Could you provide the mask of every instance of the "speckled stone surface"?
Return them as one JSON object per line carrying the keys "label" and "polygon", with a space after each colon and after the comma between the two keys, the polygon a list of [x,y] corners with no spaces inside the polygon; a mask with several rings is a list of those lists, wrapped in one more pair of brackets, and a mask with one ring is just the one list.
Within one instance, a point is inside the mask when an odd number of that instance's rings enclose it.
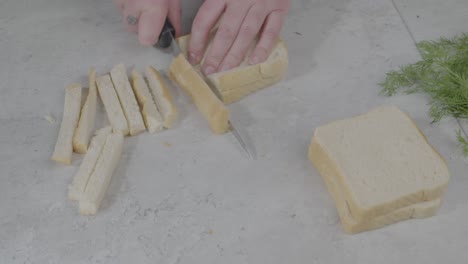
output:
{"label": "speckled stone surface", "polygon": [[[1,0],[0,5],[0,212],[0,263],[162,263],[166,264],[205,263],[462,263],[468,259],[468,162],[462,155],[454,136],[458,124],[449,118],[437,124],[429,124],[427,98],[421,95],[402,95],[389,98],[381,96],[379,84],[390,69],[418,60],[419,56],[407,28],[419,40],[457,33],[465,29],[467,1],[450,0],[441,9],[438,1],[398,0],[395,5],[389,0],[328,0],[294,1],[282,35],[290,51],[290,69],[284,82],[254,94],[233,105],[242,114],[237,117],[250,135],[259,157],[254,161],[247,159],[231,134],[214,135],[187,96],[178,90],[172,90],[182,117],[174,128],[157,134],[144,134],[126,139],[123,156],[97,215],[90,217],[79,216],[77,205],[67,199],[67,189],[83,157],[74,154],[72,166],[55,165],[50,159],[60,125],[65,85],[74,82],[86,84],[89,67],[95,67],[100,75],[119,62],[141,71],[150,64],[161,70],[170,62],[170,56],[154,49],[140,46],[135,36],[125,31],[119,14],[111,1],[85,0]],[[410,114],[432,144],[447,160],[452,176],[443,204],[435,217],[405,221],[381,229],[348,236],[341,228],[335,206],[319,175],[307,159],[307,148],[315,128],[321,124],[362,113],[382,104],[393,104]],[[184,31],[188,32],[199,1],[186,0],[184,4]],[[56,122],[48,122],[44,116],[54,117]]]}

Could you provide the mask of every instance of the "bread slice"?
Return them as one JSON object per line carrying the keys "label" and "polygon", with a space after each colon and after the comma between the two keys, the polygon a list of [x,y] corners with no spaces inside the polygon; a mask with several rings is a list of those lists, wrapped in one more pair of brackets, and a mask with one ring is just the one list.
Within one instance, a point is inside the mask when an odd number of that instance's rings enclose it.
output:
{"label": "bread slice", "polygon": [[80,115],[81,104],[82,88],[80,84],[71,84],[66,87],[65,91],[65,95],[63,112],[62,119],[57,140],[54,149],[54,151],[51,157],[51,160],[67,165],[70,165],[72,160],[73,146],[73,138],[74,134]]}
{"label": "bread slice", "polygon": [[117,131],[112,133],[107,136],[102,152],[99,157],[92,173],[89,179],[84,192],[79,201],[79,206],[80,214],[85,215],[92,215],[96,214],[100,206],[102,200],[106,192],[114,172],[118,165],[123,149],[124,135],[120,132]]}
{"label": "bread slice", "polygon": [[[218,91],[221,96],[222,100],[225,104],[229,104],[239,100],[248,95],[254,92],[277,83],[285,77],[289,64],[288,51],[286,45],[280,37],[266,61],[253,65],[248,65],[248,60],[252,51],[257,43],[258,39],[252,43],[243,62],[239,66],[229,70],[212,74],[206,77],[207,81],[211,83]],[[178,37],[177,41],[184,55],[187,56],[187,51],[190,35]],[[205,56],[200,62],[201,66],[205,60]],[[211,47],[212,42],[210,41],[207,50]],[[194,66],[199,68],[199,65]]]}
{"label": "bread slice", "polygon": [[159,111],[162,115],[164,119],[164,128],[170,128],[174,125],[178,118],[178,111],[174,103],[174,100],[171,94],[160,73],[152,66],[147,66],[145,72],[145,76],[157,107]]}
{"label": "bread slice", "polygon": [[327,175],[326,169],[333,171],[329,174],[334,176],[339,185],[342,186],[343,196],[350,213],[357,222],[367,221],[374,218],[413,204],[438,199],[443,195],[449,180],[450,175],[445,161],[439,154],[428,142],[425,137],[408,116],[396,107],[390,106],[380,106],[364,114],[352,118],[336,121],[316,129],[309,149],[309,158],[323,177],[332,177]]}
{"label": "bread slice", "polygon": [[129,127],[122,108],[110,77],[108,73],[102,76],[99,76],[96,80],[96,82],[100,97],[103,103],[108,118],[110,123],[114,130],[119,131],[124,135],[129,135]]}
{"label": "bread slice", "polygon": [[203,116],[208,122],[212,131],[217,134],[223,134],[229,130],[229,111],[214,93],[200,75],[194,70],[190,64],[182,54],[179,54],[172,62],[169,68],[169,72],[170,78],[174,80],[192,99],[192,100]]}
{"label": "bread slice", "polygon": [[148,87],[146,83],[141,74],[136,71],[137,70],[132,70],[131,75],[132,82],[132,86],[141,109],[142,114],[146,127],[150,133],[154,133],[160,131],[164,128],[164,120],[155,103]]}
{"label": "bread slice", "polygon": [[97,130],[94,136],[91,140],[88,151],[84,157],[78,171],[75,176],[69,188],[68,196],[70,200],[80,200],[82,195],[84,192],[89,179],[94,170],[95,166],[104,146],[107,136],[112,132],[112,128],[109,126]]}
{"label": "bread slice", "polygon": [[[355,219],[343,194],[344,194],[343,188],[339,183],[335,177],[338,173],[336,167],[330,166],[331,162],[330,158],[326,155],[317,155],[311,160],[320,173],[325,183],[327,188],[335,202],[342,226],[345,232],[352,234],[379,228],[405,220],[413,218],[423,218],[435,215],[441,203],[441,199],[439,198],[429,201],[421,202],[397,209],[388,213],[359,221]],[[319,145],[314,140],[310,147],[310,153],[319,153],[322,151]]]}
{"label": "bread slice", "polygon": [[81,110],[80,118],[73,139],[73,148],[76,153],[83,154],[87,152],[88,144],[94,130],[94,125],[96,116],[97,98],[96,78],[96,74],[94,68],[91,68],[89,72],[89,89],[87,97],[85,102]]}
{"label": "bread slice", "polygon": [[129,133],[133,136],[142,133],[146,129],[144,123],[139,107],[131,86],[128,79],[125,66],[122,63],[117,65],[111,70],[110,75],[119,99],[121,105],[125,116],[127,120],[129,128]]}

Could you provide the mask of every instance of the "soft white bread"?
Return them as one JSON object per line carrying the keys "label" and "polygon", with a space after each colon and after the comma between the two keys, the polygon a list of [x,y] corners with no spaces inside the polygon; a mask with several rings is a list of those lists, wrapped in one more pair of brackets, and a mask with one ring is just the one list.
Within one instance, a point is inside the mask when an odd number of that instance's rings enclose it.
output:
{"label": "soft white bread", "polygon": [[126,73],[126,69],[124,64],[120,63],[113,68],[110,72],[111,79],[113,83],[125,116],[127,120],[129,128],[129,133],[133,136],[142,133],[146,129],[144,123],[139,107]]}
{"label": "soft white bread", "polygon": [[154,133],[160,131],[164,128],[164,120],[157,108],[149,89],[145,81],[140,73],[133,69],[131,73],[131,78],[132,86],[139,104],[141,108],[141,110],[146,127],[150,133]]}
{"label": "soft white bread", "polygon": [[92,215],[96,214],[109,185],[113,174],[118,165],[122,153],[124,140],[124,135],[118,131],[112,133],[107,136],[103,149],[98,159],[94,169],[87,183],[85,191],[80,198],[79,203],[79,210],[81,215]]}
{"label": "soft white bread", "polygon": [[[244,60],[238,67],[225,71],[216,73],[206,76],[207,81],[211,83],[217,90],[221,96],[224,103],[228,104],[237,101],[254,92],[274,84],[283,79],[287,72],[289,61],[287,47],[280,37],[272,50],[269,56],[264,62],[253,65],[248,64],[248,59],[256,44],[257,40],[252,43]],[[187,56],[187,51],[190,35],[186,35],[176,39],[184,55]],[[207,50],[212,46],[210,40]],[[203,64],[205,57],[199,63]],[[194,66],[199,69],[199,64]]]}
{"label": "soft white bread", "polygon": [[97,100],[96,76],[94,68],[91,68],[89,72],[89,88],[87,97],[85,102],[81,110],[80,118],[73,139],[73,148],[76,153],[84,154],[87,150],[89,142],[94,130],[94,126],[96,114]]}
{"label": "soft white bread", "polygon": [[[343,198],[353,218],[358,222],[366,221],[407,206],[440,198],[444,192],[448,183],[450,175],[445,161],[439,154],[428,142],[425,137],[410,118],[396,107],[388,106],[381,106],[361,115],[352,118],[341,120],[319,127],[315,130],[309,150],[308,156],[323,178],[329,178],[334,176],[338,184],[342,186]],[[332,171],[327,173],[327,169]]]}
{"label": "soft white bread", "polygon": [[423,218],[433,216],[437,211],[441,203],[441,199],[435,199],[430,201],[422,202],[406,206],[395,210],[388,213],[370,218],[366,218],[359,221],[355,219],[352,211],[350,210],[349,205],[344,196],[343,186],[340,185],[336,178],[338,171],[337,166],[329,166],[333,163],[327,155],[320,154],[323,150],[314,140],[310,147],[310,153],[314,153],[313,163],[320,173],[325,183],[327,188],[335,202],[342,226],[345,232],[352,234],[379,228],[405,220],[413,218]]}
{"label": "soft white bread", "polygon": [[156,104],[159,111],[162,115],[164,119],[164,128],[170,128],[174,125],[178,118],[178,111],[174,103],[173,98],[160,73],[156,69],[151,66],[147,66],[145,71],[145,75],[148,82],[149,87],[151,91]]}
{"label": "soft white bread", "polygon": [[227,132],[229,129],[229,111],[225,106],[213,92],[203,79],[191,66],[185,57],[180,53],[172,62],[169,68],[169,72],[170,78],[174,80],[192,99],[192,100],[209,124],[212,131],[217,134],[221,134]]}
{"label": "soft white bread", "polygon": [[82,195],[84,192],[89,179],[91,175],[94,170],[95,166],[104,146],[107,136],[112,132],[112,128],[109,126],[104,128],[97,130],[94,136],[91,140],[88,150],[84,157],[80,166],[69,188],[68,196],[70,200],[80,200]]}
{"label": "soft white bread", "polygon": [[57,139],[52,156],[51,155],[51,160],[67,165],[71,164],[73,149],[73,138],[74,134],[80,115],[81,104],[82,88],[80,84],[71,84],[66,87],[65,91],[65,95],[63,112],[62,119]]}
{"label": "soft white bread", "polygon": [[106,113],[110,123],[114,130],[119,131],[124,135],[129,135],[129,127],[122,108],[119,101],[118,97],[111,80],[109,74],[105,74],[105,75],[97,77],[96,82],[100,97],[106,111]]}

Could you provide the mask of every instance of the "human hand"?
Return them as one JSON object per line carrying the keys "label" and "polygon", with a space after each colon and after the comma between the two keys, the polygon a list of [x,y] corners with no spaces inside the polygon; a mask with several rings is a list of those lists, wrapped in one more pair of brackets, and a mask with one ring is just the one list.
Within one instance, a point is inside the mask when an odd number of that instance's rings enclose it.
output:
{"label": "human hand", "polygon": [[258,33],[260,33],[258,42],[248,60],[249,64],[256,64],[266,60],[278,38],[290,5],[291,0],[206,0],[200,8],[193,22],[189,46],[189,59],[192,64],[198,64],[202,59],[208,44],[210,31],[221,18],[218,29],[213,39],[212,46],[207,50],[206,58],[202,67],[202,71],[207,75],[217,72],[231,69],[238,66],[244,59],[250,46],[254,40]]}
{"label": "human hand", "polygon": [[157,42],[165,21],[168,16],[175,29],[176,35],[180,34],[181,24],[181,5],[180,0],[114,0],[123,16],[123,21],[129,31],[137,33],[140,43],[144,45],[153,45]]}

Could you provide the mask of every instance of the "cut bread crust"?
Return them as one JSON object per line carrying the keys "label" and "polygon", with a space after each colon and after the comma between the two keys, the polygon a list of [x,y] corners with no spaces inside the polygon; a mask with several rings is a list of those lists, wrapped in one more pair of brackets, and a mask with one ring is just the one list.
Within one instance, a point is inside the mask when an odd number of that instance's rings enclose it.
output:
{"label": "cut bread crust", "polygon": [[133,136],[137,135],[143,132],[146,128],[141,114],[140,109],[134,94],[128,78],[124,64],[120,63],[113,68],[110,73],[111,79],[114,85],[114,87],[117,93],[118,97],[129,127],[129,134]]}
{"label": "cut bread crust", "polygon": [[185,58],[183,54],[179,54],[172,62],[169,68],[169,72],[170,78],[174,80],[190,97],[207,122],[208,122],[211,129],[215,134],[222,134],[227,132],[230,129],[229,120],[230,113],[226,107],[213,92],[207,84]]}
{"label": "cut bread crust", "polygon": [[89,142],[94,130],[94,126],[96,114],[97,100],[96,75],[94,68],[91,68],[89,72],[89,88],[85,103],[81,109],[81,112],[78,124],[73,139],[73,148],[76,153],[82,154],[86,153],[88,148]]}
{"label": "cut bread crust", "polygon": [[443,194],[448,183],[450,175],[445,161],[435,149],[430,145],[425,137],[410,118],[396,107],[389,107],[381,106],[366,113],[352,118],[336,121],[316,129],[309,150],[309,158],[324,178],[332,175],[342,190],[344,199],[351,215],[358,222],[363,222],[413,204],[439,199]]}
{"label": "cut bread crust", "polygon": [[107,116],[110,123],[114,130],[119,131],[124,135],[129,135],[129,129],[128,124],[121,106],[116,92],[114,88],[109,74],[105,74],[105,75],[97,77],[96,82],[100,97],[106,111]]}
{"label": "cut bread crust", "polygon": [[178,111],[174,103],[173,98],[160,73],[156,69],[151,66],[147,66],[145,71],[145,75],[150,89],[159,112],[160,112],[164,119],[164,127],[169,128],[173,127],[178,118]]}
{"label": "cut bread crust", "polygon": [[84,157],[80,166],[69,188],[68,196],[70,200],[74,200],[76,201],[80,200],[86,188],[89,179],[95,168],[95,166],[104,146],[107,136],[112,132],[112,128],[109,126],[104,128],[97,130],[94,136],[91,140],[88,151]]}
{"label": "cut bread crust", "polygon": [[150,133],[154,133],[163,130],[164,126],[164,120],[155,103],[148,87],[143,77],[140,73],[133,69],[131,73],[132,84],[136,97],[141,108],[143,119],[145,123],[146,127]]}
{"label": "cut bread crust", "polygon": [[117,167],[122,154],[124,139],[124,135],[120,132],[117,131],[112,133],[107,136],[104,146],[86,186],[86,188],[79,201],[79,210],[81,215],[92,215],[96,214],[105,195],[114,172]]}
{"label": "cut bread crust", "polygon": [[66,165],[70,165],[72,160],[73,148],[73,139],[80,115],[81,103],[82,89],[81,85],[75,83],[67,86],[65,90],[65,95],[62,119],[57,139],[51,159],[52,160]]}

